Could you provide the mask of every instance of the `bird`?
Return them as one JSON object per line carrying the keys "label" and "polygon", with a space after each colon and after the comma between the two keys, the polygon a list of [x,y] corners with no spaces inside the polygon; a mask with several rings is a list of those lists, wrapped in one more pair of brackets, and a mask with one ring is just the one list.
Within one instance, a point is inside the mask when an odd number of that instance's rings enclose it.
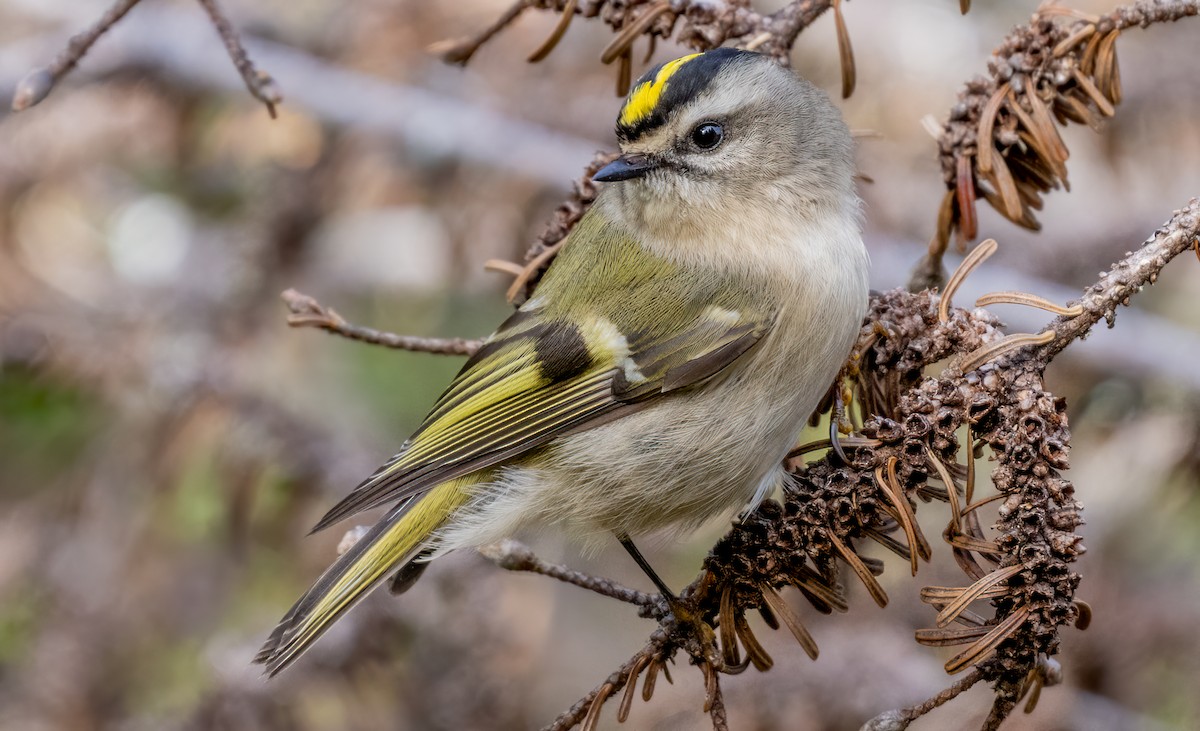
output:
{"label": "bird", "polygon": [[748,511],[785,480],[783,461],[848,357],[868,307],[868,256],[862,240],[852,137],[840,113],[825,93],[767,55],[727,47],[680,57],[652,68],[631,88],[617,116],[616,131],[621,153],[592,177],[601,184],[594,202],[570,233],[530,298],[483,341],[399,452],[339,502],[316,524],[315,532],[362,511],[387,506],[382,518],[330,566],[287,612],[254,659],[272,676],[290,666],[338,619],[387,578],[396,594],[410,588],[431,561],[453,550],[484,546],[529,529],[558,529],[590,550],[616,537],[668,598],[671,592],[640,554],[631,538],[657,531],[683,533],[716,516]]}

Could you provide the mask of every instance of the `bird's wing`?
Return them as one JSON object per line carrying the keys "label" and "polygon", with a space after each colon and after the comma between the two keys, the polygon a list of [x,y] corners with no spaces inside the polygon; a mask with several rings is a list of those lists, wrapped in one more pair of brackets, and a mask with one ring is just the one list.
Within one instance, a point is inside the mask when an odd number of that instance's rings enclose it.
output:
{"label": "bird's wing", "polygon": [[319,530],[358,512],[419,495],[442,482],[493,465],[536,448],[565,433],[587,429],[676,391],[708,380],[741,357],[770,331],[774,316],[747,316],[714,306],[697,306],[686,328],[670,333],[623,333],[607,319],[596,317],[574,323],[542,316],[535,308],[515,312],[467,363],[402,450],[326,514],[313,530]]}

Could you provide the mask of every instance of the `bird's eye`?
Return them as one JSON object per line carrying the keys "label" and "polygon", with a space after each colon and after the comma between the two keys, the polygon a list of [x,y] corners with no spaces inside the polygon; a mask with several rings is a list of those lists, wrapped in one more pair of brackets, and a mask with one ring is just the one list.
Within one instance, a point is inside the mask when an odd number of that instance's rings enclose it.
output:
{"label": "bird's eye", "polygon": [[724,135],[723,128],[718,124],[711,122],[706,122],[697,126],[693,131],[691,137],[694,144],[699,148],[703,150],[710,150],[715,148],[722,142]]}

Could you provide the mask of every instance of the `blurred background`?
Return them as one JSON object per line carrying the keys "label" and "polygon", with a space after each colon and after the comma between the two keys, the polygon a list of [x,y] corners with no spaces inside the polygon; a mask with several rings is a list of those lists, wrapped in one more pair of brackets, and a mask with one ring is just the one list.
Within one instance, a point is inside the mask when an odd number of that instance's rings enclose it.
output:
{"label": "blurred background", "polygon": [[[614,148],[615,70],[597,61],[611,34],[601,23],[577,20],[549,60],[530,66],[523,59],[552,29],[557,17],[531,11],[483,48],[466,69],[446,66],[424,50],[433,42],[477,32],[505,10],[508,0],[226,0],[254,60],[276,78],[286,99],[275,122],[248,94],[196,2],[149,0],[130,14],[42,104],[17,116],[0,109],[0,729],[526,729],[545,725],[641,647],[652,627],[629,607],[539,577],[507,574],[472,554],[440,560],[405,597],[371,596],[290,672],[268,684],[248,662],[279,616],[333,558],[343,528],[306,538],[311,523],[401,443],[461,363],[461,359],[386,350],[286,326],[279,291],[295,286],[360,324],[407,334],[480,337],[505,316],[507,276],[482,271],[489,257],[517,261],[596,150]],[[1097,332],[1055,363],[1048,384],[1068,399],[1075,436],[1071,472],[1087,517],[1080,594],[1096,611],[1089,631],[1063,630],[1064,685],[1045,691],[1034,714],[1011,719],[1010,729],[1197,729],[1200,721],[1200,265],[1188,254],[1118,316],[1115,330]],[[1040,234],[1021,231],[987,209],[980,236],[998,238],[1001,251],[970,281],[960,302],[994,289],[1020,289],[1065,302],[1200,190],[1200,19],[1125,33],[1118,44],[1127,99],[1101,130],[1067,129],[1072,190],[1049,195]],[[840,106],[859,137],[868,238],[876,288],[901,286],[928,239],[944,187],[923,116],[940,119],[1012,24],[1027,21],[1037,1],[981,2],[964,18],[953,0],[858,0],[844,7],[858,62],[858,91]],[[893,602],[881,611],[854,585],[851,613],[827,618],[801,608],[823,652],[814,665],[784,633],[759,632],[777,667],[724,681],[733,729],[854,729],[880,711],[920,701],[948,684],[942,655],[911,640],[934,616],[917,598],[920,585],[962,582],[945,549],[915,582],[892,555],[882,580]],[[0,0],[0,100],[105,10],[96,0]],[[649,704],[634,705],[629,729],[706,729],[700,672],[681,665]],[[800,36],[793,59],[798,70],[835,95],[840,87],[833,17],[825,16]],[[552,535],[530,538],[542,556],[641,587],[648,583],[618,548],[587,558]],[[650,541],[650,559],[675,587],[690,582],[723,523],[682,542]],[[991,700],[980,686],[912,726],[918,729],[977,728]],[[1046,313],[996,308],[1015,331],[1038,327]],[[928,535],[939,535],[945,519],[935,504],[921,511]],[[1110,3],[1078,0],[1076,7],[1105,13]],[[652,64],[681,53],[661,43]],[[600,726],[616,727],[612,706]]]}

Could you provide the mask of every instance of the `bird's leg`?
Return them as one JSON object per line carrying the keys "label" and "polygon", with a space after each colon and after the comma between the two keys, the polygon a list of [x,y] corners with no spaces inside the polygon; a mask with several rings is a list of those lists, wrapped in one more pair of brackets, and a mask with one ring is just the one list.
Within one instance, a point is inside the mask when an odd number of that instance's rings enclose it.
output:
{"label": "bird's leg", "polygon": [[724,669],[720,654],[717,649],[716,638],[713,628],[696,610],[695,606],[676,595],[657,574],[636,546],[627,535],[616,535],[624,548],[660,591],[670,611],[670,616],[660,620],[669,634],[681,633],[672,638],[691,655],[699,661],[713,666],[718,671]]}
{"label": "bird's leg", "polygon": [[666,584],[657,574],[636,546],[627,535],[618,535],[617,538],[625,549],[637,564],[652,581],[668,602],[677,602],[678,598]]}
{"label": "bird's leg", "polygon": [[842,380],[839,378],[834,387],[834,402],[830,414],[830,420],[829,437],[833,451],[839,460],[846,465],[850,465],[851,461],[846,454],[840,441],[840,424],[845,408],[841,393]]}

